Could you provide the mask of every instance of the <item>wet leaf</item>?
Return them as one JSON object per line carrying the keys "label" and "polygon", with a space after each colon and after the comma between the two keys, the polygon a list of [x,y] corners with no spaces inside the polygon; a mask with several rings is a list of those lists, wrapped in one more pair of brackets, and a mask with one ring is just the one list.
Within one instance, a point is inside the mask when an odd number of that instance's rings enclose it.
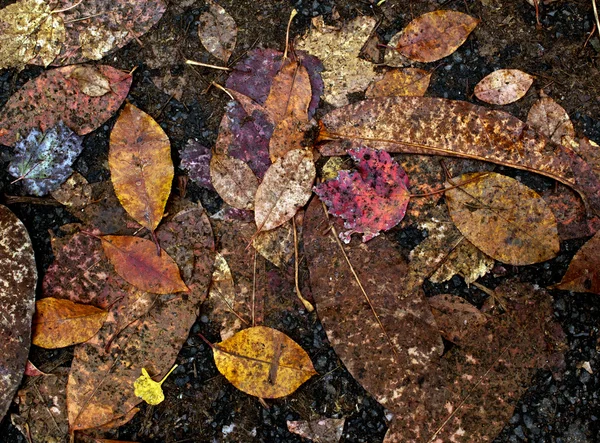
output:
{"label": "wet leaf", "polygon": [[241,160],[224,154],[219,154],[215,153],[212,157],[210,164],[210,173],[213,186],[222,199],[234,208],[252,210],[254,207],[254,201],[258,185],[258,180],[248,165]]}
{"label": "wet leaf", "polygon": [[73,172],[72,165],[82,151],[82,137],[78,136],[61,122],[50,128],[44,133],[36,129],[31,130],[27,137],[15,143],[15,155],[9,166],[8,170],[11,175],[22,181],[27,192],[34,195],[42,196],[57,189]]}
{"label": "wet leaf", "polygon": [[48,349],[53,349],[65,347],[84,342],[94,336],[102,326],[107,316],[108,312],[90,305],[75,303],[69,300],[48,297],[37,301],[35,314],[33,320],[33,331],[32,342],[36,345]]}
{"label": "wet leaf", "polygon": [[209,9],[199,16],[198,33],[201,42],[208,52],[217,58],[227,63],[232,54],[236,44],[237,28],[235,21],[227,12],[224,8],[212,0],[205,0]]}
{"label": "wet leaf", "polygon": [[26,364],[29,352],[31,331],[31,321],[34,312],[35,294],[37,279],[37,271],[32,244],[26,229],[20,220],[5,206],[0,205],[0,278],[0,339],[0,365],[3,369],[0,379],[0,421],[4,417],[19,386]]}
{"label": "wet leaf", "polygon": [[144,227],[152,231],[157,227],[163,216],[166,203],[171,191],[171,186],[174,173],[169,139],[157,122],[150,116],[133,105],[127,104],[122,111],[111,132],[110,139],[110,148],[108,161],[111,174],[111,178],[117,197],[129,215]]}
{"label": "wet leaf", "polygon": [[63,205],[73,209],[75,211],[81,211],[87,206],[92,203],[92,196],[93,188],[81,174],[75,172],[63,183],[55,190],[50,192],[53,198]]}
{"label": "wet leaf", "polygon": [[202,145],[198,142],[194,140],[188,140],[186,146],[179,152],[181,161],[180,166],[188,171],[188,175],[191,180],[200,186],[210,190],[214,190],[210,177],[210,162],[212,155],[211,149]]}
{"label": "wet leaf", "polygon": [[294,236],[292,223],[289,221],[272,230],[259,232],[253,239],[252,244],[258,253],[278,267],[283,267],[288,264],[294,252]]}
{"label": "wet leaf", "polygon": [[533,83],[534,77],[522,71],[515,69],[501,69],[493,72],[484,78],[475,86],[474,93],[477,98],[487,103],[499,105],[504,105],[515,102],[523,97],[527,92]]}
{"label": "wet leaf", "polygon": [[134,394],[138,397],[142,398],[145,402],[151,405],[157,405],[164,401],[164,394],[162,389],[162,385],[169,375],[176,369],[178,365],[174,365],[166,375],[158,382],[154,381],[149,375],[145,368],[141,369],[142,374],[134,383]]}
{"label": "wet leaf", "polygon": [[95,67],[109,80],[111,92],[99,97],[91,97],[83,92],[78,80],[70,75],[81,66],[69,66],[44,72],[38,77],[28,82],[18,91],[12,95],[2,110],[0,118],[0,143],[12,146],[34,128],[45,131],[62,121],[68,127],[79,135],[85,135],[96,129],[112,116],[121,105],[128,93],[132,80],[131,75],[108,66],[100,65]]}
{"label": "wet leaf", "polygon": [[102,236],[101,239],[104,252],[116,271],[122,278],[143,291],[159,294],[164,294],[190,291],[182,280],[176,262],[164,251],[157,255],[155,245],[152,241],[137,237],[129,236]]}
{"label": "wet leaf", "polygon": [[597,143],[592,140],[588,139],[584,137],[584,138],[579,139],[575,146],[573,146],[574,150],[586,160],[596,176],[600,178],[600,147]]}
{"label": "wet leaf", "polygon": [[302,207],[308,200],[312,192],[311,187],[316,175],[316,171],[311,153],[300,149],[296,149],[289,152],[270,167],[265,176],[256,193],[255,206],[255,221],[259,231],[271,230],[283,224],[294,216],[298,208]]}
{"label": "wet leaf", "polygon": [[317,443],[337,443],[341,439],[344,427],[345,419],[322,418],[309,421],[287,421],[287,426],[289,431]]}
{"label": "wet leaf", "polygon": [[406,68],[402,69],[394,69],[386,72],[383,78],[370,84],[365,93],[366,98],[373,98],[391,96],[423,96],[427,90],[429,85],[432,73],[419,68]]}
{"label": "wet leaf", "polygon": [[382,231],[386,231],[397,225],[403,218],[410,198],[410,194],[407,188],[408,184],[408,177],[404,171],[391,157],[387,152],[374,150],[369,148],[360,148],[348,152],[357,163],[357,172],[339,171],[337,178],[317,185],[314,189],[315,193],[326,203],[331,214],[344,219],[344,227],[346,231],[340,232],[340,238],[346,243],[350,243],[350,238],[353,233],[363,233],[362,241],[366,242],[378,235]]}
{"label": "wet leaf", "polygon": [[457,274],[463,277],[467,285],[486,275],[494,267],[495,261],[483,253],[468,240],[464,239],[458,246],[449,253],[444,261],[436,271],[429,278],[432,283],[442,283],[447,281]]}
{"label": "wet leaf", "polygon": [[430,305],[440,332],[445,339],[459,345],[463,337],[471,334],[473,329],[477,329],[487,322],[487,317],[481,311],[461,297],[448,294],[442,294],[431,297],[427,299]]}
{"label": "wet leaf", "polygon": [[600,246],[600,230],[587,242],[580,248],[571,261],[567,270],[560,283],[552,287],[553,288],[578,292],[586,292],[600,294],[600,256],[598,253]]}
{"label": "wet leaf", "polygon": [[24,373],[26,376],[35,377],[44,376],[50,374],[45,373],[37,368],[35,365],[28,360],[26,366]]}
{"label": "wet leaf", "polygon": [[[469,182],[457,188],[447,190],[445,196],[450,214],[456,226],[467,239],[486,254],[501,262],[516,265],[524,265],[541,262],[554,257],[560,249],[556,220],[542,198],[534,191],[512,178],[494,172],[480,174],[481,179]],[[477,174],[465,174],[446,183],[447,189],[454,184],[468,181],[477,178]]]}
{"label": "wet leaf", "polygon": [[75,68],[71,74],[71,77],[77,80],[82,92],[87,95],[93,97],[100,97],[112,91],[109,80],[96,66],[85,65]]}
{"label": "wet leaf", "polygon": [[422,15],[411,21],[402,31],[396,48],[400,53],[413,60],[421,62],[433,62],[451,54],[462,45],[479,22],[479,20],[466,14],[449,10],[436,10]]}
{"label": "wet leaf", "polygon": [[274,329],[262,326],[256,326],[241,331],[225,341],[214,345],[213,350],[216,367],[235,387],[248,394],[262,398],[278,398],[286,396],[292,393],[302,384],[314,375],[317,374],[309,357],[303,349],[286,335]]}
{"label": "wet leaf", "polygon": [[575,139],[575,131],[572,123],[568,115],[564,109],[550,97],[543,96],[532,105],[527,117],[527,123],[535,129],[549,138],[555,143],[560,144],[565,136]]}

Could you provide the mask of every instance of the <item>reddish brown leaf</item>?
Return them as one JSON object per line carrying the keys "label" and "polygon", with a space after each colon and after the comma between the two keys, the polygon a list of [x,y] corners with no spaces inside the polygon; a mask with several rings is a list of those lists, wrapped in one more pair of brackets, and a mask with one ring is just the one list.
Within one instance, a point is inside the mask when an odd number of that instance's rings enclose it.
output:
{"label": "reddish brown leaf", "polygon": [[212,184],[219,195],[223,200],[234,208],[250,210],[254,209],[254,201],[258,185],[258,180],[248,165],[243,161],[225,154],[221,154],[215,153],[212,157],[210,163],[210,172]]}
{"label": "reddish brown leaf", "polygon": [[83,93],[92,97],[99,97],[111,92],[111,86],[108,78],[102,74],[102,72],[94,66],[86,65],[78,67],[71,73],[71,77],[76,79]]}
{"label": "reddish brown leaf", "polygon": [[200,15],[198,27],[198,35],[203,46],[215,57],[227,63],[235,47],[237,34],[237,29],[235,21],[227,12],[224,8],[212,0],[206,0],[208,10]]}
{"label": "reddish brown leaf", "polygon": [[550,97],[543,96],[532,105],[527,117],[527,123],[550,139],[555,143],[559,144],[563,142],[563,137],[567,136],[573,139],[575,136],[575,131],[572,123],[566,111]]}
{"label": "reddish brown leaf", "polygon": [[475,87],[474,92],[477,98],[487,103],[499,105],[505,105],[517,101],[525,95],[533,83],[534,77],[522,71],[514,69],[501,69],[493,72],[481,80]]}
{"label": "reddish brown leaf", "polygon": [[580,249],[573,258],[566,273],[559,284],[555,285],[553,288],[578,292],[587,292],[600,294],[600,256],[599,252],[600,246],[600,230],[586,243]]}
{"label": "reddish brown leaf", "polygon": [[443,294],[427,298],[441,334],[447,340],[460,345],[461,339],[465,336],[471,334],[473,329],[477,329],[487,322],[487,317],[481,311],[461,297],[447,294]]}
{"label": "reddish brown leaf", "polygon": [[423,96],[427,90],[429,85],[432,73],[419,68],[405,68],[403,69],[394,69],[386,72],[382,79],[374,82],[369,86],[365,93],[366,98],[373,98],[391,96]]}
{"label": "reddish brown leaf", "polygon": [[28,360],[26,366],[24,373],[26,376],[35,377],[47,375],[49,375],[40,370],[32,363]]}
{"label": "reddish brown leaf", "polygon": [[94,130],[111,117],[120,106],[127,95],[132,81],[131,75],[108,66],[100,65],[96,67],[103,76],[107,78],[110,85],[111,92],[99,97],[92,97],[84,93],[78,80],[72,76],[73,72],[81,67],[69,66],[44,72],[38,77],[28,82],[8,100],[2,111],[0,119],[0,144],[13,146],[19,137],[24,137],[32,128],[40,128],[43,132],[56,125],[59,121],[63,121],[70,129],[80,135],[84,135]]}

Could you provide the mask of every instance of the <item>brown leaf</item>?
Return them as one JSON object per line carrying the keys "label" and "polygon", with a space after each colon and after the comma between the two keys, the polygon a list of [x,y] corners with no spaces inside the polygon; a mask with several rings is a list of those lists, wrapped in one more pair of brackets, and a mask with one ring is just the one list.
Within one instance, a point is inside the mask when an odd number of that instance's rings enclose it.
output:
{"label": "brown leaf", "polygon": [[394,69],[386,72],[382,79],[371,83],[364,94],[368,98],[373,98],[391,96],[423,96],[427,90],[429,85],[432,73],[419,68],[406,68],[402,69]]}
{"label": "brown leaf", "polygon": [[178,267],[174,260],[163,250],[158,256],[153,242],[142,238],[130,236],[101,236],[102,244],[106,256],[120,276],[131,284],[144,291],[159,294],[165,294],[190,291],[182,280]]}
{"label": "brown leaf", "polygon": [[[541,262],[554,257],[560,249],[556,219],[543,200],[538,194],[515,179],[494,172],[479,174],[465,174],[447,182],[446,201],[452,219],[457,227],[466,238],[478,248],[491,257],[504,263],[516,265],[524,265]],[[469,182],[457,188],[450,189],[454,184]],[[479,175],[480,179],[471,182]]]}
{"label": "brown leaf", "polygon": [[316,443],[338,443],[341,439],[344,427],[345,419],[338,419],[323,418],[309,421],[287,421],[287,426],[289,431],[299,435]]}
{"label": "brown leaf", "polygon": [[112,91],[110,84],[109,79],[105,76],[95,66],[87,65],[76,67],[71,74],[71,77],[76,79],[83,93],[92,97],[100,97]]}
{"label": "brown leaf", "polygon": [[442,294],[427,298],[432,310],[441,334],[447,340],[460,345],[462,337],[471,334],[473,329],[477,329],[487,322],[487,317],[481,311],[461,297],[448,294]]}
{"label": "brown leaf", "polygon": [[432,283],[442,283],[450,280],[453,276],[458,274],[462,276],[468,285],[487,274],[493,268],[495,261],[483,253],[468,240],[464,239],[455,249],[450,252],[444,261],[440,266],[429,278]]}
{"label": "brown leaf", "polygon": [[108,161],[111,174],[111,178],[117,197],[127,212],[141,225],[152,231],[157,227],[163,216],[165,205],[171,190],[171,186],[174,173],[169,140],[166,134],[153,118],[133,105],[127,104],[122,111],[111,132],[110,139],[110,148]]}
{"label": "brown leaf", "polygon": [[50,192],[52,197],[63,205],[69,207],[78,214],[87,206],[92,203],[92,187],[82,175],[76,172],[75,172],[56,190]]}
{"label": "brown leaf", "polygon": [[217,58],[227,63],[232,54],[236,44],[237,28],[235,21],[227,12],[224,8],[212,0],[205,0],[209,9],[199,16],[198,35],[202,44],[206,49],[209,52]]}
{"label": "brown leaf", "polygon": [[543,96],[532,105],[527,117],[527,123],[550,139],[553,143],[562,144],[563,137],[567,136],[573,139],[575,136],[575,131],[572,123],[566,111],[550,97]]}
{"label": "brown leaf", "polygon": [[578,140],[573,149],[587,161],[591,167],[595,175],[600,178],[600,147],[597,143],[592,140],[588,139],[584,137]]}
{"label": "brown leaf", "polygon": [[278,267],[283,267],[288,264],[294,252],[294,236],[292,223],[289,221],[276,228],[268,231],[262,231],[257,234],[251,243],[258,253]]}
{"label": "brown leaf", "polygon": [[224,201],[235,208],[251,210],[254,209],[254,201],[258,185],[258,180],[248,165],[243,161],[225,154],[214,153],[210,162],[210,173],[212,184],[219,195]]}
{"label": "brown leaf", "polygon": [[534,77],[522,71],[515,69],[501,69],[493,72],[484,78],[475,86],[474,91],[476,97],[481,100],[487,103],[499,105],[504,105],[515,102],[525,95],[533,83]]}
{"label": "brown leaf", "polygon": [[59,299],[48,297],[37,301],[35,314],[33,320],[33,331],[32,342],[36,345],[48,349],[53,349],[65,347],[84,342],[94,336],[102,326],[109,312],[84,304],[78,304],[66,299]]}
{"label": "brown leaf", "polygon": [[451,54],[464,43],[469,35],[480,21],[464,13],[448,10],[436,10],[422,15],[411,21],[401,32],[401,36],[398,42],[397,50],[410,59],[422,62],[433,62]]}
{"label": "brown leaf", "polygon": [[600,294],[600,254],[598,253],[600,246],[600,230],[587,242],[580,249],[573,258],[566,273],[559,284],[553,286],[553,288],[578,292],[586,292]]}

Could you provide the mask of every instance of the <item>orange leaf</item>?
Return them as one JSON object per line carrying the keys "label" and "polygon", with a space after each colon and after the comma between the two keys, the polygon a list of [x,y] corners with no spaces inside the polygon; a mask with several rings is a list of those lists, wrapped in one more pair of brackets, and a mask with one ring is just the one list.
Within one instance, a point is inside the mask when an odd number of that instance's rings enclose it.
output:
{"label": "orange leaf", "polygon": [[499,105],[505,105],[517,101],[525,95],[533,83],[534,78],[530,75],[522,71],[514,69],[501,69],[493,72],[484,78],[475,86],[474,91],[477,98],[487,103]]}
{"label": "orange leaf", "polygon": [[49,297],[36,301],[36,310],[33,320],[33,332],[32,343],[38,346],[49,349],[61,348],[75,344],[85,342],[95,335],[102,326],[107,316],[108,312],[90,305],[75,303],[69,300]]}
{"label": "orange leaf", "polygon": [[374,82],[369,86],[365,93],[366,98],[372,98],[390,96],[423,96],[427,90],[431,77],[431,73],[422,69],[414,68],[407,68],[403,69],[396,69],[386,72],[382,79]]}
{"label": "orange leaf", "polygon": [[125,280],[137,288],[151,293],[164,294],[179,292],[184,292],[189,290],[181,278],[178,266],[172,258],[163,250],[158,257],[153,241],[131,236],[101,236],[104,251],[108,259],[113,265],[117,273]]}
{"label": "orange leaf", "polygon": [[111,173],[111,178],[117,197],[129,215],[144,227],[152,231],[156,228],[163,216],[166,202],[170,193],[174,170],[171,158],[170,144],[168,138],[162,129],[153,118],[133,105],[127,104],[123,110],[114,126],[110,136],[109,166]]}

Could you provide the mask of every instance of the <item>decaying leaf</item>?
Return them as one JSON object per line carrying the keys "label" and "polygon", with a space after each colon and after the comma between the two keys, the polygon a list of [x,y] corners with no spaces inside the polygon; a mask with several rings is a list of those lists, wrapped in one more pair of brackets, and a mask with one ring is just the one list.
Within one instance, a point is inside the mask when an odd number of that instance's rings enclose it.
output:
{"label": "decaying leaf", "polygon": [[129,236],[102,236],[101,239],[104,252],[116,271],[122,278],[143,291],[159,294],[165,294],[190,291],[181,278],[178,266],[172,258],[163,250],[157,256],[155,246],[152,241],[137,237]]}
{"label": "decaying leaf", "polygon": [[[456,226],[467,239],[486,254],[499,261],[515,265],[526,265],[547,260],[555,256],[560,248],[557,229],[556,219],[541,197],[536,192],[512,178],[492,172],[462,175],[446,182],[447,191],[445,195],[450,215]],[[457,188],[448,189],[459,183],[466,183]]]}
{"label": "decaying leaf", "polygon": [[26,376],[37,377],[47,375],[49,374],[45,373],[39,369],[32,363],[28,359],[25,369],[24,373]]}
{"label": "decaying leaf", "polygon": [[314,189],[315,193],[326,203],[331,214],[343,218],[345,231],[340,232],[340,238],[346,243],[350,243],[350,238],[353,233],[361,233],[363,243],[398,224],[404,216],[410,197],[410,193],[407,188],[408,184],[408,177],[404,171],[391,157],[387,152],[368,148],[347,151],[357,163],[357,172],[339,171],[337,178],[317,185]]}
{"label": "decaying leaf", "polygon": [[289,221],[272,230],[259,232],[254,238],[252,242],[253,247],[265,258],[278,267],[284,267],[290,260],[294,252],[294,236],[292,223]]}
{"label": "decaying leaf", "polygon": [[212,157],[210,163],[210,173],[212,184],[219,195],[223,200],[234,208],[250,210],[254,209],[254,201],[258,185],[258,180],[249,166],[243,161],[225,154],[215,153]]}
{"label": "decaying leaf", "polygon": [[532,105],[527,117],[527,123],[535,129],[546,136],[553,142],[559,144],[563,143],[563,137],[568,136],[566,137],[575,138],[575,131],[572,123],[566,111],[550,97],[543,96]]}
{"label": "decaying leaf", "polygon": [[474,92],[477,98],[487,103],[499,105],[504,105],[515,102],[525,95],[533,83],[534,77],[522,71],[515,69],[501,69],[493,72],[481,80],[475,87]]}
{"label": "decaying leaf", "polygon": [[493,268],[495,261],[483,253],[468,240],[464,239],[456,248],[451,251],[440,266],[429,278],[432,283],[441,283],[450,280],[454,275],[458,274],[462,276],[467,284],[469,284],[484,276]]}
{"label": "decaying leaf", "polygon": [[600,147],[597,143],[592,140],[588,139],[585,137],[580,139],[579,139],[575,146],[573,146],[574,150],[586,160],[591,167],[595,175],[600,179]]}
{"label": "decaying leaf", "polygon": [[84,342],[94,336],[102,326],[107,316],[108,312],[90,305],[75,303],[69,300],[47,297],[36,302],[36,310],[33,320],[33,328],[32,343],[38,346],[49,349],[61,348]]}
{"label": "decaying leaf", "polygon": [[418,68],[406,68],[402,69],[394,69],[386,72],[382,79],[371,83],[365,93],[366,98],[373,98],[391,96],[423,96],[427,90],[429,85],[432,73]]}
{"label": "decaying leaf", "polygon": [[174,365],[166,375],[158,382],[154,381],[149,375],[145,368],[141,369],[142,374],[134,383],[134,394],[138,397],[142,398],[145,402],[151,405],[157,405],[164,401],[164,394],[162,389],[162,385],[169,375],[176,369],[178,365]]}
{"label": "decaying leaf", "polygon": [[259,231],[271,230],[283,224],[294,216],[298,208],[302,207],[310,198],[312,184],[316,176],[316,172],[311,151],[296,149],[286,154],[268,169],[256,192],[255,207],[255,221]]}
{"label": "decaying leaf", "polygon": [[223,342],[213,345],[214,357],[217,368],[232,384],[242,391],[248,394],[262,398],[278,398],[286,396],[292,393],[303,383],[316,374],[310,358],[302,348],[286,335],[274,329],[262,326],[256,326],[241,331]]}
{"label": "decaying leaf", "polygon": [[37,271],[32,244],[26,229],[20,220],[5,206],[0,205],[0,278],[0,342],[0,365],[2,372],[0,379],[0,421],[3,418],[21,381],[22,375],[25,368],[29,352],[31,331],[31,321],[34,312],[35,292],[37,280]]}
{"label": "decaying leaf", "polygon": [[71,77],[76,79],[83,93],[92,97],[100,97],[112,91],[109,80],[99,69],[94,66],[88,65],[84,65],[75,68],[71,74]]}
{"label": "decaying leaf", "polygon": [[575,255],[571,261],[567,270],[560,283],[552,287],[553,288],[578,292],[587,292],[600,294],[600,255],[598,251],[600,250],[600,230],[586,243],[580,249]]}
{"label": "decaying leaf", "polygon": [[287,426],[289,431],[299,435],[316,443],[338,443],[341,439],[344,427],[345,419],[322,418],[308,421],[287,421]]}
{"label": "decaying leaf", "polygon": [[72,165],[83,149],[82,138],[72,131],[61,121],[55,126],[50,128],[43,133],[33,128],[27,137],[15,143],[15,153],[14,158],[10,164],[8,170],[10,174],[22,182],[28,193],[39,196],[43,196],[57,189],[73,172]]}
{"label": "decaying leaf", "polygon": [[63,205],[73,209],[75,211],[81,211],[88,205],[92,203],[92,187],[85,178],[79,173],[75,172],[63,183],[55,190],[50,192],[53,198]]}
{"label": "decaying leaf", "polygon": [[78,80],[70,75],[81,66],[69,66],[44,72],[36,78],[28,82],[18,91],[9,98],[0,115],[0,144],[12,146],[21,138],[25,137],[33,128],[45,131],[62,121],[68,127],[79,135],[85,135],[96,129],[112,116],[121,105],[128,93],[132,82],[132,75],[108,66],[97,65],[99,72],[108,79],[112,91],[100,97],[91,97],[83,92]]}
{"label": "decaying leaf", "polygon": [[209,52],[217,58],[227,63],[235,47],[237,34],[237,27],[235,21],[227,12],[224,8],[212,0],[205,0],[209,9],[199,16],[198,33],[201,42],[208,52]]}
{"label": "decaying leaf", "polygon": [[181,161],[180,166],[188,171],[189,178],[198,185],[210,190],[214,190],[211,182],[210,173],[210,162],[212,155],[211,149],[201,144],[195,140],[188,140],[186,146],[179,152]]}
{"label": "decaying leaf", "polygon": [[451,54],[464,43],[469,35],[478,24],[479,20],[466,14],[450,10],[438,10],[421,15],[409,23],[401,32],[396,49],[410,59],[421,62],[433,62]]}
{"label": "decaying leaf", "polygon": [[111,174],[111,178],[116,194],[125,210],[142,226],[152,231],[157,227],[163,216],[165,205],[171,191],[171,187],[174,171],[171,155],[169,139],[157,122],[150,116],[131,104],[127,104],[122,111],[111,132],[110,139],[110,148],[108,161]]}
{"label": "decaying leaf", "polygon": [[481,311],[461,297],[447,294],[442,294],[431,297],[427,299],[430,305],[438,327],[443,337],[447,340],[460,345],[461,339],[465,336],[470,335],[472,330],[479,328],[487,322],[487,317]]}

